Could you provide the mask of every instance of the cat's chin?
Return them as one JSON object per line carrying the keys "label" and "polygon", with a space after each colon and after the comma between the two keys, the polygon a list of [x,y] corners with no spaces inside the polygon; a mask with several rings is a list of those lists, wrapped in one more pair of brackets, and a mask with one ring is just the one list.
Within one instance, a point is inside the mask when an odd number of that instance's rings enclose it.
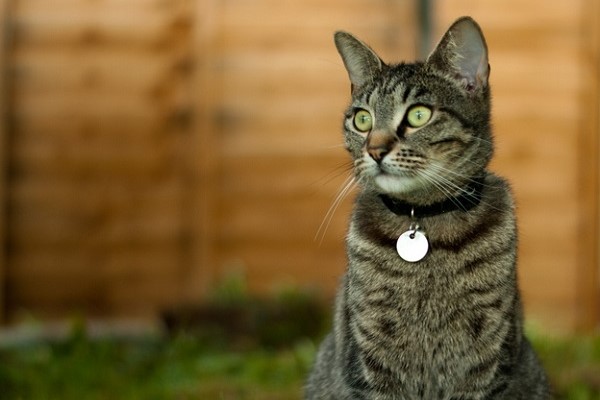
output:
{"label": "cat's chin", "polygon": [[413,191],[419,188],[422,184],[418,179],[411,177],[393,175],[385,174],[381,174],[373,178],[376,185],[383,193],[392,195],[397,194],[405,194]]}

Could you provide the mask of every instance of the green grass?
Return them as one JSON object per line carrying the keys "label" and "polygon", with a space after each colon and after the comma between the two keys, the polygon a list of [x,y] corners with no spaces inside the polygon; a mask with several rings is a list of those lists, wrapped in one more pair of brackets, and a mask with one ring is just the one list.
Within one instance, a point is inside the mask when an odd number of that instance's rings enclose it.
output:
{"label": "green grass", "polygon": [[[90,339],[82,318],[74,319],[70,336],[60,341],[32,340],[0,349],[0,400],[161,400],[298,400],[302,398],[302,385],[314,359],[317,343],[330,324],[331,316],[314,294],[291,289],[284,290],[271,299],[255,299],[247,294],[242,279],[227,280],[215,294],[207,308],[181,308],[165,315],[165,322],[172,336],[153,335],[127,339]],[[558,400],[600,400],[600,337],[553,338],[539,334],[539,330],[533,329],[528,334],[548,371]]]}
{"label": "green grass", "polygon": [[[315,346],[313,341],[307,339],[279,349],[267,349],[251,346],[234,349],[215,338],[209,339],[183,334],[170,339],[156,337],[136,340],[89,340],[83,333],[74,333],[68,340],[53,343],[37,342],[0,351],[0,391],[2,399],[59,399],[63,400],[110,399],[204,399],[226,400],[233,399],[274,400],[301,399],[302,384],[314,356]],[[600,399],[600,338],[556,339],[534,336],[534,344],[550,373],[558,399],[579,400]]]}
{"label": "green grass", "polygon": [[191,336],[181,335],[173,339],[103,340],[90,341],[83,337],[74,337],[62,343],[36,343],[21,347],[0,351],[0,398],[8,399],[169,399],[299,399],[301,395],[301,383],[310,365],[315,348],[310,341],[299,342],[289,348],[276,350],[255,349],[231,350],[214,343],[208,344]]}
{"label": "green grass", "polygon": [[[277,399],[300,399],[301,385],[313,358],[315,346],[307,339],[285,349],[269,350],[259,348],[234,350],[213,343],[209,345],[191,336],[181,335],[173,339],[141,339],[133,341],[101,340],[91,341],[78,335],[59,343],[34,343],[23,347],[0,351],[0,386],[3,399]],[[535,343],[556,387],[557,398],[575,400],[600,399],[600,339],[564,340],[537,338]]]}
{"label": "green grass", "polygon": [[531,334],[532,341],[550,377],[557,399],[580,400],[600,400],[600,336],[590,337],[552,338]]}

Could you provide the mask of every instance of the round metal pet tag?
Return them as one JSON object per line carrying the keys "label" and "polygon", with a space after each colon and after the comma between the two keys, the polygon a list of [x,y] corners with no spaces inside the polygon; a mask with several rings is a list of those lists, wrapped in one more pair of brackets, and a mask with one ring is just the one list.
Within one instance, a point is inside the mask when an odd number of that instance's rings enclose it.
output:
{"label": "round metal pet tag", "polygon": [[410,230],[405,232],[398,238],[396,246],[398,253],[403,260],[410,262],[418,262],[424,258],[428,251],[428,241],[425,235],[421,232],[417,230]]}

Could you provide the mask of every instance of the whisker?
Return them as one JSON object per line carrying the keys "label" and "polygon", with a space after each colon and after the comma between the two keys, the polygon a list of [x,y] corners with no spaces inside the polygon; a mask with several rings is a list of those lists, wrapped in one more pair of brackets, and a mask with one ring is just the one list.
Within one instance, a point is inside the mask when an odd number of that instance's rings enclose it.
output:
{"label": "whisker", "polygon": [[[477,182],[477,180],[466,175],[456,171],[452,169],[447,168],[439,164],[436,160],[431,160],[435,162],[430,162],[429,167],[437,170],[439,172],[447,173],[455,176],[461,180],[465,180],[465,181],[473,183]],[[481,184],[485,187],[493,188],[497,188],[499,186],[492,184],[488,184],[481,182]],[[471,160],[466,160],[469,161]]]}
{"label": "whisker", "polygon": [[447,186],[445,187],[450,190],[454,189],[455,192],[466,195],[466,200],[473,205],[476,205],[476,203],[472,193],[471,193],[464,188],[455,183],[441,175],[442,174],[436,174],[437,178],[441,180],[440,184],[441,183],[442,183]]}
{"label": "whisker", "polygon": [[339,144],[337,144],[328,146],[324,146],[321,148],[328,149],[344,148],[347,146],[343,143]]}
{"label": "whisker", "polygon": [[492,140],[490,140],[486,139],[475,136],[472,136],[472,138],[481,142],[484,142],[492,145],[493,147],[494,143]]}
{"label": "whisker", "polygon": [[[475,179],[466,178],[461,174],[454,171],[435,164],[430,164],[431,171],[427,171],[430,178],[435,179],[437,184],[441,184],[445,186],[446,189],[443,193],[448,197],[448,193],[452,191],[462,193],[469,195],[469,194],[466,190],[442,175],[439,172],[447,173],[455,175],[462,179],[465,179],[471,182],[475,182]],[[481,201],[485,204],[493,209],[498,211],[502,211],[502,210],[482,200]],[[473,196],[467,196],[467,200],[475,204],[475,200],[470,198]],[[493,188],[497,186],[493,185],[488,185],[484,184],[483,183],[484,187],[488,187]]]}
{"label": "whisker", "polygon": [[335,213],[337,209],[344,199],[353,188],[356,183],[356,178],[352,175],[345,179],[332,203],[322,221],[315,235],[314,240],[319,242],[319,245],[321,245]]}
{"label": "whisker", "polygon": [[333,169],[325,175],[314,182],[312,185],[324,185],[329,183],[335,179],[351,171],[353,167],[352,163],[344,162]]}
{"label": "whisker", "polygon": [[[455,200],[455,197],[451,191],[452,187],[449,181],[443,181],[446,179],[441,176],[432,172],[434,171],[421,170],[421,176],[437,189],[458,208],[466,211],[461,203]],[[460,191],[467,192],[463,190],[465,189],[460,188]]]}

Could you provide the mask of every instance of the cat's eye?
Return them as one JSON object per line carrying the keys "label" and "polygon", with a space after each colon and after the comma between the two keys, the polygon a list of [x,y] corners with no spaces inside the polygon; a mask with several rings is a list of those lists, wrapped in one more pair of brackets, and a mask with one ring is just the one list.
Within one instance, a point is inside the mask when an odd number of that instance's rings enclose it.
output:
{"label": "cat's eye", "polygon": [[362,109],[355,111],[353,123],[356,129],[361,132],[367,132],[371,130],[373,126],[373,119],[371,114],[367,110]]}
{"label": "cat's eye", "polygon": [[407,117],[407,121],[410,126],[416,128],[420,127],[426,124],[431,118],[432,114],[432,110],[427,107],[422,105],[418,105],[413,107],[408,110]]}

